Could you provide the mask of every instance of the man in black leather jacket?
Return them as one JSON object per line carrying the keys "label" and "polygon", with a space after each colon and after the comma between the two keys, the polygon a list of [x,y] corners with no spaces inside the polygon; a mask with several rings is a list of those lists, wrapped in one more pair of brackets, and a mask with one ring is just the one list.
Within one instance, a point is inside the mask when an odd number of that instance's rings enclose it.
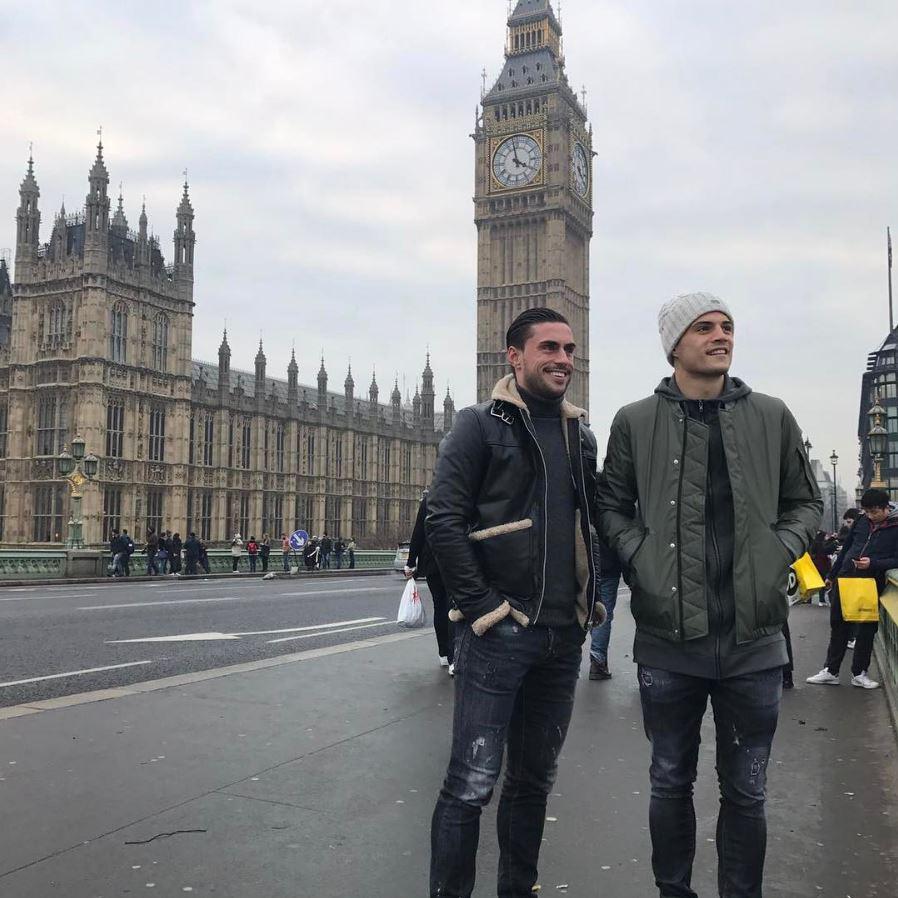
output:
{"label": "man in black leather jacket", "polygon": [[596,480],[596,440],[585,424],[586,412],[564,401],[573,370],[575,346],[571,329],[562,315],[547,309],[531,309],[518,317],[507,333],[508,360],[514,371],[496,384],[491,401],[461,411],[441,447],[428,500],[427,534],[452,603],[451,619],[458,622],[455,652],[456,693],[451,761],[432,819],[431,898],[468,898],[473,891],[481,809],[491,798],[506,747],[508,760],[498,812],[499,898],[526,898],[537,881],[537,863],[549,794],[572,711],[582,645],[588,626],[605,616],[596,599],[598,568],[590,509]]}

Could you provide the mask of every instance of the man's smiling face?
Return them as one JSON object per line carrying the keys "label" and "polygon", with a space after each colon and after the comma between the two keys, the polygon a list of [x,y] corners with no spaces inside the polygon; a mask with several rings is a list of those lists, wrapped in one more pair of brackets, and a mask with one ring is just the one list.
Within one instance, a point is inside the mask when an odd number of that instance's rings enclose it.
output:
{"label": "man's smiling face", "polygon": [[508,360],[514,369],[517,383],[534,396],[546,399],[557,399],[564,396],[570,383],[576,346],[570,326],[559,322],[546,322],[533,326],[523,349],[512,346],[508,348]]}
{"label": "man's smiling face", "polygon": [[691,375],[699,377],[716,377],[727,374],[731,366],[734,346],[734,328],[732,320],[721,312],[711,312],[701,316],[691,324],[673,351],[675,366]]}

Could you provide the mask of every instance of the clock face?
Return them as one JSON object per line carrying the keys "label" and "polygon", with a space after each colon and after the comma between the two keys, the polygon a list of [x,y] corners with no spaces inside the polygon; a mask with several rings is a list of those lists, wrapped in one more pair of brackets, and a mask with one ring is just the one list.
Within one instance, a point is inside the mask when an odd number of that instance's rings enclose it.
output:
{"label": "clock face", "polygon": [[496,179],[503,187],[510,188],[524,187],[533,182],[542,168],[543,156],[541,148],[535,139],[528,135],[515,135],[503,141],[496,150],[493,159],[493,172]]}
{"label": "clock face", "polygon": [[586,197],[589,190],[589,165],[587,152],[583,144],[578,141],[574,143],[571,160],[572,168],[573,185],[577,193],[582,197]]}

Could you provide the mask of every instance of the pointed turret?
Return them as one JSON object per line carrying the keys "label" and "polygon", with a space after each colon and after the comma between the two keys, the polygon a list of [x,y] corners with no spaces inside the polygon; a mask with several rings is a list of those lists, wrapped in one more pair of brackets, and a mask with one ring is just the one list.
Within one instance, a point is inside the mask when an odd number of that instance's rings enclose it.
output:
{"label": "pointed turret", "polygon": [[226,401],[230,391],[230,366],[231,352],[227,337],[227,329],[225,328],[223,334],[223,338],[218,351],[219,363],[218,385],[220,394],[223,402]]}
{"label": "pointed turret", "polygon": [[267,360],[263,350],[263,343],[260,337],[258,353],[255,358],[255,398],[258,404],[264,402],[265,396],[265,392],[266,368]]}
{"label": "pointed turret", "polygon": [[109,179],[103,156],[103,146],[100,140],[97,149],[97,155],[89,174],[89,184],[90,188],[85,205],[85,248],[84,257],[86,269],[95,271],[105,269],[108,258],[108,239],[110,202],[107,194]]}
{"label": "pointed turret", "polygon": [[433,429],[434,424],[435,402],[434,377],[430,362],[430,355],[428,351],[426,359],[426,365],[422,375],[421,406],[421,421],[424,426]]}
{"label": "pointed turret", "polygon": [[401,411],[402,399],[400,390],[398,384],[398,376],[397,376],[394,383],[394,388],[391,395],[392,421],[393,425],[399,425],[401,422]]}
{"label": "pointed turret", "polygon": [[376,412],[376,407],[379,401],[379,390],[376,378],[376,368],[372,374],[372,381],[369,388],[369,401],[371,404],[373,413]]}
{"label": "pointed turret", "polygon": [[117,208],[112,221],[112,228],[122,236],[126,235],[128,227],[127,219],[124,212],[123,203],[123,197],[122,186],[120,185]]}
{"label": "pointed turret", "polygon": [[454,421],[455,409],[455,405],[450,393],[448,385],[447,388],[446,396],[444,400],[444,411],[443,432],[448,433],[451,429]]}
{"label": "pointed turret", "polygon": [[12,294],[11,281],[5,256],[0,256],[0,350],[8,348],[10,341],[10,335],[12,320]]}
{"label": "pointed turret", "polygon": [[36,259],[39,245],[40,214],[38,206],[40,191],[34,175],[33,157],[30,152],[26,175],[20,187],[20,205],[17,211],[17,229],[16,262],[17,269],[21,266],[28,265]]}
{"label": "pointed turret", "polygon": [[296,405],[298,398],[298,365],[296,359],[294,347],[291,354],[291,360],[288,366],[288,402],[291,407]]}
{"label": "pointed turret", "polygon": [[51,240],[51,255],[55,261],[60,261],[65,257],[67,250],[67,236],[66,213],[64,202],[63,202],[57,215],[54,224],[53,232]]}
{"label": "pointed turret", "polygon": [[345,412],[348,418],[353,414],[354,404],[354,393],[355,383],[352,374],[351,361],[348,366],[347,374],[344,385]]}
{"label": "pointed turret", "polygon": [[324,355],[322,353],[320,369],[317,376],[318,390],[318,409],[323,416],[327,410],[327,400],[328,376],[325,365]]}
{"label": "pointed turret", "polygon": [[193,228],[194,212],[189,195],[189,186],[185,177],[182,197],[177,212],[177,226],[174,236],[175,259],[174,257],[175,278],[186,285],[192,285],[193,279],[194,252],[196,239]]}
{"label": "pointed turret", "polygon": [[143,266],[148,265],[149,261],[148,222],[146,211],[145,198],[144,198],[138,222],[138,238],[136,252],[136,260],[137,264]]}

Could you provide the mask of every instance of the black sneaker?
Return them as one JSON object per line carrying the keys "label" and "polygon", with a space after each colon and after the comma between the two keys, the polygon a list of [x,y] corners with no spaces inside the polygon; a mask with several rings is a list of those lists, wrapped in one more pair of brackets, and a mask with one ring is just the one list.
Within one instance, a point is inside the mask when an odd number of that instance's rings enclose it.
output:
{"label": "black sneaker", "polygon": [[794,688],[794,684],[793,677],[791,673],[783,673],[783,689],[788,690]]}
{"label": "black sneaker", "polygon": [[611,679],[612,675],[608,667],[607,661],[601,661],[591,658],[590,663],[589,679],[597,681]]}

